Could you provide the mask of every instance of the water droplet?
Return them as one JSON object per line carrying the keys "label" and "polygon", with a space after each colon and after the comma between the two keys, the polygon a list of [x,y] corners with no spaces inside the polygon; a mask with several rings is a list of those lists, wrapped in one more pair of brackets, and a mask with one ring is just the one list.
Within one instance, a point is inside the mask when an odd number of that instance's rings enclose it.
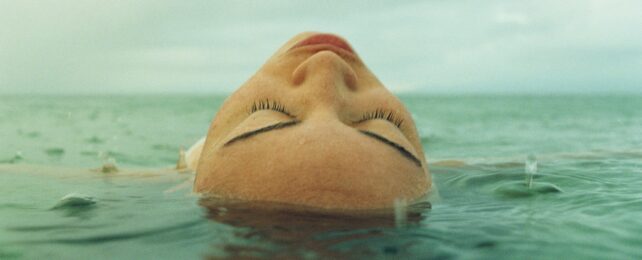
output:
{"label": "water droplet", "polygon": [[537,172],[538,168],[538,164],[536,156],[532,154],[529,154],[526,158],[525,164],[526,184],[527,187],[530,188],[532,187],[533,177]]}
{"label": "water droplet", "polygon": [[176,164],[176,169],[179,170],[186,169],[187,167],[185,149],[184,151],[184,147],[181,146],[179,150],[179,156],[178,160]]}
{"label": "water droplet", "polygon": [[102,173],[113,173],[118,172],[118,170],[116,166],[116,160],[112,157],[108,157],[103,163],[101,170]]}
{"label": "water droplet", "polygon": [[406,226],[407,220],[407,201],[403,198],[396,198],[394,202],[394,207],[395,225],[397,228]]}

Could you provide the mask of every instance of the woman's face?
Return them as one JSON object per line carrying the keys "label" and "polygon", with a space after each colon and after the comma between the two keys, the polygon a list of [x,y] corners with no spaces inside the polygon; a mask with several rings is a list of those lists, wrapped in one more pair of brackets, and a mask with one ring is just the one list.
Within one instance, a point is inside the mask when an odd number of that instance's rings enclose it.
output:
{"label": "woman's face", "polygon": [[391,207],[395,199],[415,199],[427,193],[431,183],[420,141],[412,118],[401,102],[386,89],[366,67],[345,41],[331,34],[302,33],[291,39],[272,56],[260,70],[227,99],[211,124],[196,172],[195,191],[231,199],[276,202],[335,209],[367,209]]}

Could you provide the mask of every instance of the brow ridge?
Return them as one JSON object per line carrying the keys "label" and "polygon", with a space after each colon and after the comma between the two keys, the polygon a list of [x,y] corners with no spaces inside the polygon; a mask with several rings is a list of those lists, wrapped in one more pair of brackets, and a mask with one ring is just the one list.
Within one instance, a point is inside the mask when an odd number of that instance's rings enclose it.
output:
{"label": "brow ridge", "polygon": [[360,130],[358,131],[365,135],[371,137],[388,145],[394,148],[406,158],[410,160],[419,167],[421,168],[422,166],[421,161],[411,153],[402,146],[392,141],[391,141],[384,137],[373,132],[366,130]]}
{"label": "brow ridge", "polygon": [[224,144],[224,146],[227,146],[233,143],[253,136],[259,134],[274,130],[280,129],[288,127],[295,125],[301,121],[295,120],[291,120],[293,121],[282,122],[271,125],[244,133],[240,135],[233,138]]}

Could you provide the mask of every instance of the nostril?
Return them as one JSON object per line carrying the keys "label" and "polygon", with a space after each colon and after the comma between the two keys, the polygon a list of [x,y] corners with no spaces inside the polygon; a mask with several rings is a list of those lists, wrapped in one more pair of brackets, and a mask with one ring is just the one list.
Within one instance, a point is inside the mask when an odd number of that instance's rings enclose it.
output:
{"label": "nostril", "polygon": [[307,66],[301,66],[305,64],[302,64],[295,68],[295,69],[292,75],[292,82],[294,86],[298,86],[302,84],[304,81],[306,77],[307,71]]}
{"label": "nostril", "polygon": [[356,91],[357,89],[357,79],[356,74],[352,68],[350,67],[349,66],[349,71],[348,73],[344,73],[344,81],[350,90]]}
{"label": "nostril", "polygon": [[346,88],[353,91],[357,89],[357,78],[356,73],[350,65],[338,55],[330,51],[320,51],[311,56],[294,69],[291,79],[294,86],[299,86],[308,83],[313,84],[322,83],[323,86],[330,84],[336,87],[342,85]]}

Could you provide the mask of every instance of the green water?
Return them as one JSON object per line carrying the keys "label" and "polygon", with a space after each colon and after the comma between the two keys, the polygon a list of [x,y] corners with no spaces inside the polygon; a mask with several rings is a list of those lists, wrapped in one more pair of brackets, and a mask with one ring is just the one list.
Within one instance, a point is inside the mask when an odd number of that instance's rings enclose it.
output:
{"label": "green water", "polygon": [[[191,174],[165,173],[150,169],[170,168],[176,161],[178,148],[192,144],[204,134],[223,97],[199,96],[57,97],[3,96],[0,100],[0,259],[185,258],[255,256],[311,258],[423,258],[456,259],[482,258],[503,259],[529,258],[534,259],[629,259],[642,258],[642,96],[406,96],[402,98],[414,115],[441,199],[400,224],[390,215],[364,217],[308,214],[240,205],[228,205],[201,199],[190,192]],[[538,169],[530,190],[525,187],[525,161],[528,154],[536,156]],[[86,169],[97,168],[112,158],[119,168],[134,171],[138,174],[103,174]],[[68,193],[92,197],[74,204],[60,202]],[[443,163],[449,160],[463,161],[464,165]]]}

